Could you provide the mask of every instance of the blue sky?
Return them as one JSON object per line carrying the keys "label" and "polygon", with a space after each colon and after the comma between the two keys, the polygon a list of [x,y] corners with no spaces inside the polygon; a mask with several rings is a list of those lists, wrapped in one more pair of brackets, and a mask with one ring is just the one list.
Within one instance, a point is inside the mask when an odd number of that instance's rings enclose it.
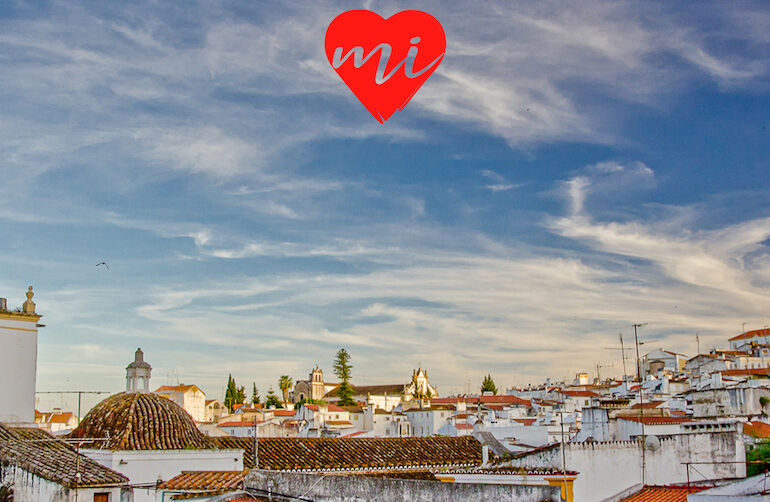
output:
{"label": "blue sky", "polygon": [[[502,386],[521,385],[607,365],[605,373],[620,374],[620,357],[608,350],[633,322],[648,322],[641,335],[650,344],[693,355],[698,332],[703,346],[724,346],[729,335],[770,324],[770,210],[768,206],[770,137],[770,8],[760,2],[670,4],[666,2],[495,3],[317,2],[187,2],[183,5],[142,1],[125,4],[97,2],[6,2],[0,13],[0,173],[0,291],[16,306],[30,283],[47,326],[40,334],[38,390],[121,390],[125,366],[139,345],[155,368],[153,384],[192,382],[218,398],[229,373],[248,387],[255,380],[263,394],[283,373],[302,379],[316,363],[329,372],[334,353],[343,346],[352,354],[356,383],[404,381],[420,363],[444,395],[476,387],[487,372]],[[405,109],[380,126],[352,95],[325,60],[322,36],[337,13],[363,7],[385,16],[413,7],[429,12],[444,25],[448,50],[442,63]]]}

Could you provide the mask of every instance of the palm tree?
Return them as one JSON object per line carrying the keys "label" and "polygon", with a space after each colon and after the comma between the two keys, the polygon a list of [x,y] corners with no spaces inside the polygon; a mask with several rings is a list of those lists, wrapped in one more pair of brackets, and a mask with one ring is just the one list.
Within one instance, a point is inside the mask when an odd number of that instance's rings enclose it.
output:
{"label": "palm tree", "polygon": [[288,403],[288,396],[289,392],[293,386],[292,378],[288,375],[284,375],[279,378],[278,385],[283,395],[283,399],[284,403]]}

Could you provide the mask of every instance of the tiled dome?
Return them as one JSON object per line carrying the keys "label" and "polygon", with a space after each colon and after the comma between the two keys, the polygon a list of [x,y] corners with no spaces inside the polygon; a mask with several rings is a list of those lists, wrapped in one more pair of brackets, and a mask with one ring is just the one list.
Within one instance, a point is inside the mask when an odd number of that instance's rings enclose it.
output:
{"label": "tiled dome", "polygon": [[191,416],[183,409],[171,400],[152,393],[135,392],[129,393],[124,392],[109,397],[94,406],[84,418],[78,428],[69,435],[73,438],[103,438],[108,440],[83,445],[87,447],[117,450],[160,450],[183,449],[215,449],[214,443],[198,430]]}

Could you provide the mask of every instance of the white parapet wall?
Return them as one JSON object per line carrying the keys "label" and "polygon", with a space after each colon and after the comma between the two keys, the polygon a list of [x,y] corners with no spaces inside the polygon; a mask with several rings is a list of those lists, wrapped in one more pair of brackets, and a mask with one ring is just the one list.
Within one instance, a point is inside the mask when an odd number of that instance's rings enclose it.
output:
{"label": "white parapet wall", "polygon": [[[642,482],[642,460],[645,465],[645,485],[661,485],[687,482],[688,474],[691,481],[701,481],[705,479],[728,479],[745,477],[745,452],[742,434],[739,429],[729,431],[681,434],[649,440],[642,456],[641,442],[631,441],[565,443],[566,470],[579,472],[574,484],[575,502],[586,502],[603,500]],[[535,468],[562,468],[562,454],[559,445],[538,450],[506,463],[507,465]]]}

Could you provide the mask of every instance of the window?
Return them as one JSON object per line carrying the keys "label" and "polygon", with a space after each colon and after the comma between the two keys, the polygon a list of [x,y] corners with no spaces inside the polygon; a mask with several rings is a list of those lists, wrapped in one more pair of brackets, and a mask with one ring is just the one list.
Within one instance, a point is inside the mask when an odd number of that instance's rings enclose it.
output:
{"label": "window", "polygon": [[95,493],[94,496],[93,501],[96,502],[109,502],[110,498],[108,493]]}

